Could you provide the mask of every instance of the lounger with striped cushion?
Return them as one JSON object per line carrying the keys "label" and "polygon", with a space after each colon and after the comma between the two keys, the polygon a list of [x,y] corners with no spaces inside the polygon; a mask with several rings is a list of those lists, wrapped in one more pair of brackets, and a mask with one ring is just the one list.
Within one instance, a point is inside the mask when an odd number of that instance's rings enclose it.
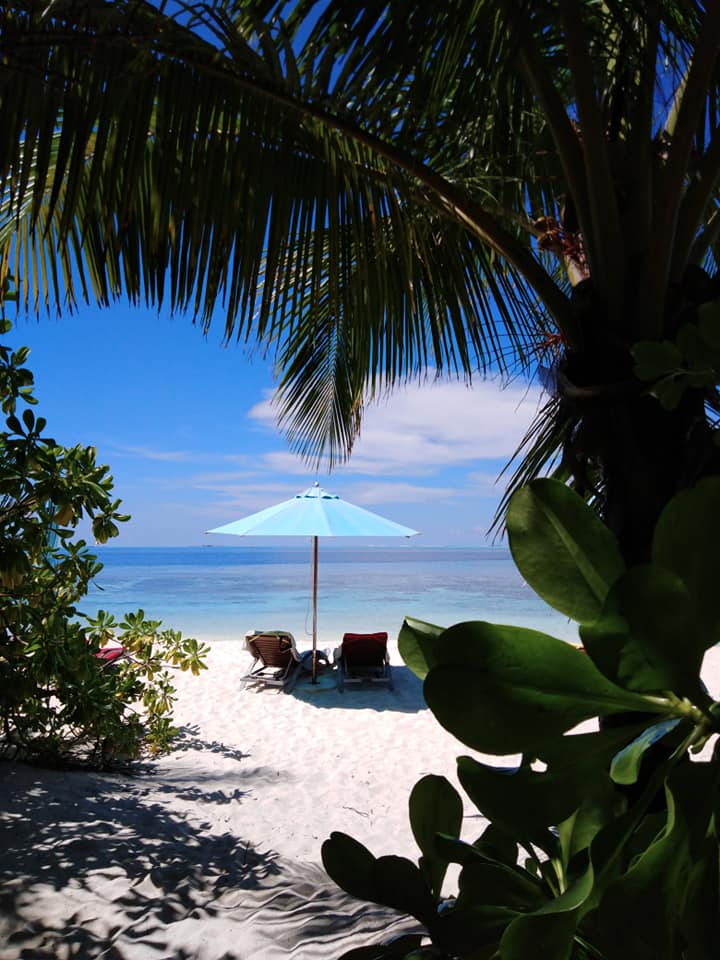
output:
{"label": "lounger with striped cushion", "polygon": [[285,631],[252,631],[245,635],[245,647],[253,657],[253,663],[248,673],[239,679],[242,684],[257,682],[272,686],[286,687],[294,680],[300,663],[300,659],[293,635]]}

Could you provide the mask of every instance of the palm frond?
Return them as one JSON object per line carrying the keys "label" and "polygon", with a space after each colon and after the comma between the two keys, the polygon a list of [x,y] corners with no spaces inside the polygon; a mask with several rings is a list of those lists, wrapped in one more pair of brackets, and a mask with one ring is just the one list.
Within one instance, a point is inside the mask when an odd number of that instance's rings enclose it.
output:
{"label": "palm frond", "polygon": [[[269,350],[281,368],[279,413],[295,447],[307,456],[346,457],[357,431],[363,400],[431,366],[456,377],[528,365],[537,339],[559,329],[570,351],[587,346],[572,286],[588,278],[596,301],[612,305],[613,337],[631,344],[669,291],[669,274],[645,303],[640,277],[653,277],[648,237],[679,271],[700,235],[713,247],[712,216],[718,201],[717,108],[720,72],[712,41],[718,25],[709,6],[698,3],[566,0],[565,30],[555,0],[461,0],[449,6],[426,0],[410,5],[344,0],[300,0],[289,8],[278,0],[188,0],[171,6],[136,0],[56,0],[46,6],[15,0],[0,12],[4,68],[0,76],[0,251],[3,270],[16,274],[21,310],[63,310],[86,298],[104,304],[118,297],[189,313],[202,326],[224,322],[225,336]],[[666,218],[663,177],[680,189],[677,210]],[[671,88],[678,91],[676,114],[667,105]],[[587,39],[587,64],[577,50]]]}
{"label": "palm frond", "polygon": [[550,396],[537,413],[507,465],[502,470],[499,478],[507,474],[513,463],[518,462],[509,478],[491,524],[489,532],[501,535],[509,500],[516,491],[539,476],[553,476],[566,481],[569,472],[562,466],[562,448],[568,441],[577,421],[557,396]]}

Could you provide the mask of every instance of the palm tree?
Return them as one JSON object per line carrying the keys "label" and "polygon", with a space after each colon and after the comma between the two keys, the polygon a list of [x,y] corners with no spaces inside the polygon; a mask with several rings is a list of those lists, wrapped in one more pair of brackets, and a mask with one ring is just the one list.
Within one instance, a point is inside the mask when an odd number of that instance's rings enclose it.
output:
{"label": "palm tree", "polygon": [[25,308],[58,307],[86,296],[104,302],[118,295],[188,311],[205,326],[221,311],[227,337],[260,342],[274,352],[280,372],[279,413],[292,445],[306,456],[348,456],[368,397],[429,370],[470,377],[491,369],[509,374],[543,365],[554,387],[529,436],[511,486],[553,468],[597,504],[631,562],[645,558],[656,517],[673,493],[719,468],[715,424],[719,332],[717,254],[720,169],[720,5],[694,0],[466,0],[443,4],[299,0],[288,8],[277,0],[160,3],[55,0],[46,5],[10,2],[1,16],[0,143],[3,267]]}

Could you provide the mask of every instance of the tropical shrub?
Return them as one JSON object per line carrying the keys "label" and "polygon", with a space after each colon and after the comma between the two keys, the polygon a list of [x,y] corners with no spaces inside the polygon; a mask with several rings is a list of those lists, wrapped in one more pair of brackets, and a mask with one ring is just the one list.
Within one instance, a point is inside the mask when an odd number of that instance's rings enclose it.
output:
{"label": "tropical shrub", "polygon": [[[512,556],[525,579],[546,602],[578,623],[582,649],[534,630],[472,621],[446,629],[407,619],[400,635],[401,652],[408,666],[423,679],[426,701],[440,723],[470,749],[496,755],[522,754],[517,768],[497,768],[469,755],[458,757],[458,779],[469,799],[491,823],[479,838],[461,838],[462,800],[444,777],[424,777],[410,794],[410,820],[421,854],[418,864],[400,857],[376,857],[346,834],[335,833],[323,844],[323,862],[330,876],[349,893],[414,915],[428,932],[344,954],[349,958],[418,957],[572,960],[709,960],[720,955],[718,812],[720,777],[717,746],[695,756],[720,730],[720,709],[699,678],[705,652],[720,640],[720,612],[716,600],[715,557],[720,536],[720,479],[707,479],[671,500],[655,528],[650,562],[627,569],[612,534],[575,492],[557,480],[543,479],[517,491],[510,503],[507,521]],[[449,862],[460,865],[457,893],[448,897],[441,887]],[[606,721],[580,733],[572,728],[596,717]]]}
{"label": "tropical shrub", "polygon": [[[0,436],[0,716],[2,721],[1,754],[58,763],[73,760],[104,765],[118,759],[136,758],[145,749],[156,752],[167,748],[175,731],[172,725],[173,686],[171,668],[200,672],[207,648],[145,617],[143,611],[127,615],[120,624],[102,610],[94,617],[83,614],[77,606],[102,566],[75,531],[82,518],[89,518],[95,540],[103,543],[118,534],[118,523],[130,519],[119,512],[120,501],[112,498],[113,482],[107,466],[97,464],[94,447],[63,447],[45,434],[46,420],[34,415],[33,374],[24,366],[28,349],[13,350],[4,344],[0,346],[0,400],[7,424]],[[126,655],[112,663],[95,656],[101,648],[120,644]],[[3,321],[1,331],[6,334],[10,325]]]}

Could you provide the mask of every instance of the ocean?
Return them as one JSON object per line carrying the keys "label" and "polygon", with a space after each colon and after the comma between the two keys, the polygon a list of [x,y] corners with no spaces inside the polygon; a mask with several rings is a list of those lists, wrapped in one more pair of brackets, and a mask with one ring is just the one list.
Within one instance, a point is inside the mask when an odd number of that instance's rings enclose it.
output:
{"label": "ocean", "polygon": [[[285,629],[293,633],[300,647],[312,634],[312,564],[310,540],[307,545],[167,548],[96,547],[94,551],[104,566],[79,608],[90,615],[102,608],[119,618],[142,607],[146,615],[187,635],[206,640],[240,640],[249,629]],[[531,627],[568,640],[577,640],[576,626],[539,599],[518,574],[507,548],[439,548],[408,545],[330,545],[319,541],[318,636],[322,647],[338,642],[345,631],[364,632],[384,630],[396,637],[405,615],[446,627],[463,620],[480,620]]]}

